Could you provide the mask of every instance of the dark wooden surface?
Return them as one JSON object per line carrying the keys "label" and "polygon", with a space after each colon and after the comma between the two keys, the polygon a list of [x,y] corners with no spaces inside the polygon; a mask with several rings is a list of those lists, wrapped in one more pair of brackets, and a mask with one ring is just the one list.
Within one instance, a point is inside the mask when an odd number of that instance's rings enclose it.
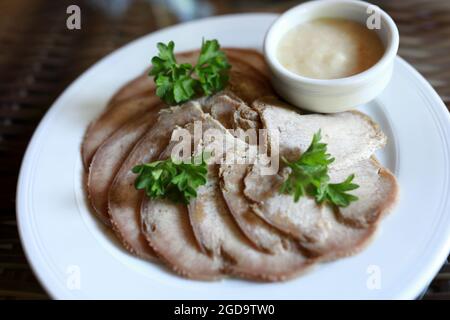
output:
{"label": "dark wooden surface", "polygon": [[[18,235],[15,214],[15,192],[18,173],[25,148],[40,119],[65,87],[90,66],[106,54],[136,38],[163,27],[183,21],[200,18],[205,16],[241,12],[281,12],[300,1],[261,0],[257,1],[217,0],[183,1],[192,5],[183,9],[175,5],[176,1],[154,0],[67,1],[63,0],[0,0],[0,204],[0,299],[48,298],[34,276],[24,256]],[[450,101],[450,1],[415,0],[374,1],[390,13],[399,26],[401,37],[400,55],[413,64],[432,84],[449,107]],[[424,299],[450,299],[450,266],[446,264],[424,293]],[[81,7],[82,30],[71,31],[66,28],[66,7],[71,4],[77,4]]]}

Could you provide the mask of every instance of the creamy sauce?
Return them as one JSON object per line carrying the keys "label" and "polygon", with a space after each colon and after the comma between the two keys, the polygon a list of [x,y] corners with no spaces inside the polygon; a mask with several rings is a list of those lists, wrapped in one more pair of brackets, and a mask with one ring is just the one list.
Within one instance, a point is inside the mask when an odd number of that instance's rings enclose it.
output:
{"label": "creamy sauce", "polygon": [[282,65],[293,72],[306,77],[321,79],[336,79],[351,76],[362,72],[370,68],[380,60],[384,52],[384,47],[379,37],[375,32],[356,22],[343,19],[323,18],[310,21],[299,25],[286,33],[280,42],[277,52],[278,58]]}

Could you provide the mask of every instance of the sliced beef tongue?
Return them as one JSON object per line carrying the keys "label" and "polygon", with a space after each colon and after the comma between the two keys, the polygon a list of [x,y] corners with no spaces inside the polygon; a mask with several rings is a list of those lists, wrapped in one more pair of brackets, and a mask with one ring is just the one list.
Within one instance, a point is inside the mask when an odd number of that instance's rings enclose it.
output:
{"label": "sliced beef tongue", "polygon": [[[317,262],[354,254],[364,247],[375,233],[378,221],[391,208],[397,197],[398,189],[396,178],[373,158],[373,153],[386,144],[386,137],[370,118],[356,111],[325,115],[315,114],[301,114],[273,96],[266,65],[258,51],[224,48],[231,65],[229,83],[226,89],[210,97],[205,97],[171,108],[166,107],[156,95],[154,81],[147,76],[148,71],[125,85],[114,95],[106,109],[88,128],[82,147],[82,155],[85,168],[89,168],[88,191],[92,205],[102,220],[109,223],[127,250],[146,259],[158,257],[177,273],[193,279],[214,280],[229,274],[256,280],[275,281],[288,279],[304,271]],[[278,193],[290,170],[282,166],[276,174],[263,174],[258,150],[267,150],[272,158],[285,157],[290,160],[296,160],[311,144],[312,135],[321,129],[323,143],[328,143],[328,151],[335,159],[328,170],[332,182],[342,182],[349,174],[355,174],[355,182],[361,187],[351,192],[360,198],[345,208],[336,208],[329,205],[318,205],[312,197],[304,196],[294,203],[292,196]],[[136,165],[170,157],[179,142],[170,139],[187,130],[195,138],[196,121],[201,121],[203,133],[200,139],[190,141],[194,154],[214,151],[208,162],[208,178],[206,184],[198,188],[197,195],[188,206],[164,200],[150,200],[134,187],[136,175],[130,170]],[[198,57],[198,50],[177,54],[178,62],[195,64]],[[252,141],[245,130],[267,128],[267,135]],[[277,145],[273,144],[273,137],[279,138]]]}
{"label": "sliced beef tongue", "polygon": [[251,202],[246,198],[243,192],[244,187],[243,180],[250,166],[246,164],[221,164],[219,175],[220,177],[220,188],[225,202],[236,222],[242,231],[253,244],[258,248],[263,251],[272,253],[281,252],[289,248],[293,243],[277,229],[264,221],[262,218],[255,214],[250,206]]}
{"label": "sliced beef tongue", "polygon": [[244,130],[255,129],[259,129],[261,126],[261,122],[258,113],[253,109],[245,104],[240,104],[236,110],[233,115],[233,125],[234,129],[240,129]]}
{"label": "sliced beef tongue", "polygon": [[153,253],[142,234],[140,226],[140,206],[142,194],[134,188],[134,181],[136,177],[130,170],[136,165],[153,161],[157,159],[160,154],[168,144],[170,140],[172,132],[176,126],[183,126],[190,122],[201,119],[204,115],[198,102],[192,101],[179,106],[162,110],[156,123],[140,140],[135,146],[120,168],[110,188],[109,195],[109,212],[113,228],[120,239],[128,250],[142,257],[147,258],[152,257]]}
{"label": "sliced beef tongue", "polygon": [[[197,190],[197,197],[191,201],[188,206],[189,214],[189,218],[197,240],[199,245],[204,252],[214,257],[221,258],[222,248],[222,240],[227,233],[226,226],[221,225],[221,217],[228,215],[228,210],[220,198],[221,196],[216,187],[218,182],[216,176],[212,171],[217,170],[215,165],[208,166],[208,179],[206,184]],[[215,213],[219,211],[219,215]]]}
{"label": "sliced beef tongue", "polygon": [[334,114],[315,114],[301,115],[295,111],[269,104],[263,100],[254,102],[255,108],[259,111],[263,127],[268,130],[268,135],[277,130],[279,134],[279,154],[291,160],[298,158],[300,154],[306,151],[311,142],[313,135],[321,129],[322,141],[328,144],[328,152],[336,159],[329,168],[342,168],[354,164],[360,160],[367,159],[377,150],[385,145],[386,141],[386,137],[376,124],[367,116],[360,112],[356,111],[343,112]]}
{"label": "sliced beef tongue", "polygon": [[351,203],[348,207],[340,208],[337,212],[341,220],[351,225],[358,227],[367,227],[376,223],[392,208],[396,201],[398,196],[398,184],[394,175],[387,169],[381,166],[374,157],[370,159],[361,161],[343,170],[332,170],[330,173],[331,182],[336,183],[342,181],[349,175],[355,173],[355,178],[354,182],[358,184],[359,188],[352,191],[352,194],[357,196],[359,200]]}
{"label": "sliced beef tongue", "polygon": [[[336,160],[330,169],[331,182],[342,182],[349,174],[356,174],[355,182],[361,187],[353,191],[360,199],[346,208],[334,209],[327,205],[318,206],[313,198],[307,196],[300,198],[299,202],[294,202],[292,196],[278,193],[278,191],[288,172],[283,167],[277,175],[262,175],[258,165],[250,166],[244,180],[244,194],[254,212],[271,225],[298,240],[300,245],[323,259],[329,259],[354,253],[366,244],[375,231],[375,226],[384,212],[390,208],[397,195],[397,184],[394,176],[387,170],[381,167],[371,156],[374,151],[385,143],[385,137],[367,117],[357,111],[331,115],[299,115],[293,111],[265,104],[257,108],[264,126],[268,129],[269,136],[276,129],[279,134],[279,149],[281,155],[295,159],[309,146],[312,136],[318,129],[322,130],[323,140],[328,143],[328,150]],[[271,151],[275,152],[273,146],[270,146]],[[355,134],[359,139],[354,139]]]}
{"label": "sliced beef tongue", "polygon": [[367,246],[374,235],[376,231],[376,225],[372,225],[366,228],[354,228],[340,222],[332,208],[329,206],[324,206],[320,209],[321,221],[320,238],[316,239],[316,241],[302,241],[301,245],[315,255],[318,261],[327,261],[353,255],[359,252]]}
{"label": "sliced beef tongue", "polygon": [[255,50],[250,49],[234,48],[226,48],[225,51],[228,57],[234,58],[238,58],[251,65],[261,74],[268,78],[271,76],[269,71],[263,55],[259,52]]}
{"label": "sliced beef tongue", "polygon": [[142,223],[142,231],[148,242],[153,249],[162,260],[173,270],[179,274],[189,278],[205,280],[214,280],[221,277],[223,265],[221,259],[212,257],[203,253],[198,246],[190,222],[186,206],[181,204],[175,204],[167,200],[151,200],[144,198],[142,205],[141,213]]}
{"label": "sliced beef tongue", "polygon": [[108,213],[108,194],[109,188],[115,176],[121,165],[132,149],[135,144],[154,123],[155,123],[162,106],[155,108],[138,118],[125,125],[118,130],[101,145],[97,150],[91,162],[89,169],[87,188],[90,201],[93,208],[99,217],[105,224],[110,225],[110,221]]}
{"label": "sliced beef tongue", "polygon": [[250,104],[257,99],[262,96],[269,94],[273,94],[273,90],[269,82],[266,78],[262,78],[256,74],[240,71],[242,70],[235,69],[235,64],[233,64],[233,60],[229,62],[234,65],[229,75],[229,82],[227,88],[230,90],[245,102]]}
{"label": "sliced beef tongue", "polygon": [[[287,249],[283,248],[274,254],[262,252],[251,243],[242,232],[230,213],[220,190],[218,172],[219,166],[215,163],[225,160],[224,154],[219,154],[216,144],[219,140],[225,146],[224,153],[233,152],[235,144],[244,145],[250,148],[254,148],[233,137],[221,123],[206,114],[202,121],[203,137],[197,141],[198,145],[194,149],[197,153],[215,151],[213,155],[209,160],[207,184],[197,189],[197,197],[191,201],[188,207],[189,213],[187,217],[182,206],[169,204],[165,201],[150,201],[144,198],[141,214],[143,225],[143,231],[148,240],[150,245],[167,264],[174,270],[190,277],[208,279],[218,277],[220,273],[231,274],[253,279],[273,281],[287,279],[303,271],[312,264],[312,260],[305,257],[296,247]],[[167,157],[171,155],[174,144],[170,144],[162,154],[161,158]],[[195,124],[190,124],[184,128],[192,133]],[[211,129],[215,130],[214,139],[207,131]],[[236,150],[244,150],[243,146],[239,146]]]}
{"label": "sliced beef tongue", "polygon": [[[142,226],[142,232],[150,245],[161,259],[173,270],[178,273],[189,278],[207,280],[213,280],[223,276],[223,262],[220,257],[208,255],[199,241],[195,232],[193,231],[186,205],[172,203],[167,200],[151,200],[144,198],[142,202],[141,212]],[[159,159],[163,160],[172,156],[173,149],[180,141],[171,141],[162,153],[160,154]],[[202,130],[206,130],[212,127],[222,127],[208,115],[205,115],[206,120],[202,124]],[[192,138],[194,133],[194,123],[190,123],[183,128],[177,128],[173,131],[172,136],[178,136],[177,130],[188,130]]]}
{"label": "sliced beef tongue", "polygon": [[[260,279],[272,281],[287,279],[303,271],[313,263],[307,258],[295,246],[289,246],[289,240],[271,253],[264,252],[254,246],[245,235],[242,227],[247,221],[240,219],[238,224],[228,208],[219,186],[219,167],[218,162],[226,160],[227,154],[236,150],[243,151],[242,157],[247,156],[249,161],[256,156],[255,150],[246,150],[241,147],[236,148],[226,148],[223,155],[215,154],[214,162],[208,166],[208,183],[198,188],[196,198],[192,200],[188,206],[190,222],[199,243],[212,257],[220,257],[223,261],[225,271],[234,274],[253,279]],[[226,146],[244,143],[240,140],[235,138],[223,127],[216,121],[209,119],[205,127],[216,129],[224,135],[223,141],[227,141]],[[269,227],[265,229],[260,225],[261,232],[275,232],[269,236],[279,242],[281,235]],[[203,139],[201,147],[197,147],[198,152],[203,151],[210,151],[211,144],[207,139]],[[247,149],[254,149],[255,147],[247,145]],[[253,225],[254,230],[259,227]],[[237,160],[235,155],[232,159]],[[261,224],[265,223],[260,219]]]}
{"label": "sliced beef tongue", "polygon": [[[87,172],[91,160],[98,147],[111,135],[123,125],[135,117],[141,115],[152,107],[160,103],[160,98],[155,95],[155,85],[153,79],[148,76],[148,69],[144,74],[129,82],[114,95],[104,112],[95,120],[90,124],[86,132],[82,147],[82,157],[84,166]],[[272,92],[269,81],[262,72],[246,61],[252,59],[255,54],[259,54],[251,50],[245,50],[225,49],[225,52],[232,52],[229,57],[230,63],[234,66],[230,74],[229,89],[246,102],[250,103],[262,95]],[[177,62],[195,64],[198,57],[198,51],[188,51],[176,54]]]}
{"label": "sliced beef tongue", "polygon": [[234,115],[239,106],[245,103],[237,97],[230,91],[223,91],[206,98],[203,102],[203,110],[211,115],[215,119],[221,123],[224,128],[229,129],[234,129],[234,120],[233,122]]}
{"label": "sliced beef tongue", "polygon": [[[251,171],[246,178],[247,170],[253,167],[246,165],[221,165],[222,192],[227,204],[240,227],[251,241],[271,252],[281,252],[287,248],[293,248],[297,245],[307,250],[309,254],[317,259],[328,260],[355,253],[365,245],[374,233],[374,227],[364,228],[354,228],[340,222],[338,218],[331,208],[326,206],[318,206],[312,198],[302,197],[298,203],[293,202],[292,196],[278,194],[281,176],[268,176],[252,175]],[[244,194],[244,180],[247,193],[253,189],[258,189],[251,194],[252,200]],[[290,240],[291,236],[296,239],[295,244]],[[252,202],[256,200],[262,202]]]}
{"label": "sliced beef tongue", "polygon": [[116,92],[109,102],[107,108],[113,105],[141,95],[146,95],[150,96],[155,94],[155,84],[152,78],[148,76],[149,69],[146,69],[144,73],[135,78],[128,82],[121,88]]}
{"label": "sliced beef tongue", "polygon": [[[82,147],[82,155],[84,166],[87,171],[91,160],[98,147],[111,135],[123,125],[138,116],[142,115],[153,107],[161,103],[161,99],[155,94],[155,84],[152,78],[148,76],[148,68],[144,73],[126,84],[113,96],[104,112],[95,120],[89,126],[84,139]],[[195,63],[198,56],[198,51],[187,51],[176,55],[177,59],[182,63]]]}
{"label": "sliced beef tongue", "polygon": [[[126,100],[145,93],[154,95],[155,87],[155,83],[149,75],[150,68],[148,68],[141,75],[125,84],[122,88],[120,88],[110,101],[109,105],[113,104],[117,102]],[[198,55],[198,50],[193,51],[189,51],[183,52],[176,54],[176,58],[178,63],[188,63],[193,64],[197,61]]]}
{"label": "sliced beef tongue", "polygon": [[249,106],[232,92],[229,90],[225,90],[203,100],[203,110],[211,115],[215,119],[218,121],[236,137],[249,144],[258,144],[258,130],[261,126],[261,122],[257,111]]}
{"label": "sliced beef tongue", "polygon": [[98,147],[110,136],[118,129],[125,124],[133,120],[138,115],[148,112],[153,108],[159,105],[162,101],[155,95],[142,95],[120,102],[118,102],[108,108],[93,122],[89,125],[84,138],[82,146],[82,157],[85,168],[88,169],[91,161]]}
{"label": "sliced beef tongue", "polygon": [[[254,75],[258,78],[268,79],[268,71],[263,56],[257,51],[249,49],[223,48],[223,49],[232,64],[234,69],[239,69],[243,73]],[[135,96],[140,95],[147,92],[154,91],[155,84],[152,78],[148,76],[149,70],[147,68],[143,74],[125,84],[122,88],[120,88],[110,101],[109,106],[120,101],[124,101]],[[199,50],[176,53],[176,58],[178,63],[189,63],[194,65],[197,62]]]}
{"label": "sliced beef tongue", "polygon": [[[187,130],[191,139],[190,143],[193,149],[192,153],[198,155],[204,151],[208,152],[211,157],[207,160],[211,163],[215,163],[222,160],[222,154],[232,151],[235,147],[240,150],[245,150],[248,146],[243,142],[233,137],[221,123],[210,115],[206,114],[201,122],[200,121],[202,130],[200,138],[195,136],[195,128],[199,123],[189,123],[183,128],[176,128],[172,134],[172,137],[177,137],[181,135],[178,131]],[[220,248],[219,244],[215,244],[213,239],[214,235],[210,233],[211,231],[218,232],[214,228],[208,229],[195,229],[197,225],[193,223],[194,233],[197,238],[198,244],[204,253],[212,252],[216,255],[220,255]],[[180,154],[172,154],[179,141],[173,140],[160,155],[160,159],[163,160],[174,156],[179,158]],[[198,215],[194,213],[191,217],[191,220],[202,219],[207,219],[208,217]],[[205,188],[211,183],[215,183],[215,181],[211,181],[208,176],[207,185],[201,188]],[[191,154],[182,156],[182,159],[187,160]],[[212,241],[202,241],[205,237]],[[189,207],[196,201],[194,198]],[[223,120],[220,116],[219,119]]]}
{"label": "sliced beef tongue", "polygon": [[197,190],[197,198],[189,206],[189,216],[194,232],[198,233],[197,238],[201,239],[203,245],[216,257],[222,257],[225,272],[251,279],[271,281],[285,280],[297,275],[311,266],[313,261],[307,258],[294,247],[287,250],[280,250],[275,253],[265,253],[257,250],[242,232],[230,213],[221,193],[219,186],[218,166],[212,164],[209,168],[208,183]]}
{"label": "sliced beef tongue", "polygon": [[254,212],[273,226],[299,240],[299,244],[315,255],[327,259],[335,258],[355,253],[366,244],[373,234],[377,223],[380,219],[383,213],[389,209],[395,200],[397,192],[397,185],[393,175],[380,167],[372,158],[361,161],[353,166],[346,169],[341,169],[338,174],[330,173],[332,181],[341,181],[351,173],[355,173],[355,182],[361,187],[351,192],[360,198],[348,207],[334,209],[327,205],[318,206],[314,199],[307,196],[300,198],[298,202],[294,202],[291,195],[280,194],[278,191],[282,181],[280,175],[275,178],[271,176],[260,176],[255,165],[244,179],[245,188],[244,192]]}

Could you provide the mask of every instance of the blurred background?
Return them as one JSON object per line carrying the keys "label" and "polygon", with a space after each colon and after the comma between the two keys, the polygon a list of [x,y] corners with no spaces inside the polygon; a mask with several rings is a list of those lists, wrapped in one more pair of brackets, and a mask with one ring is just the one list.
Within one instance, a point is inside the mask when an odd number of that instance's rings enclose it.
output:
{"label": "blurred background", "polygon": [[[0,299],[48,298],[31,271],[21,248],[15,217],[15,194],[17,178],[22,157],[33,132],[42,117],[53,102],[72,81],[99,59],[132,40],[159,29],[181,22],[209,16],[248,12],[281,12],[303,1],[257,0],[72,0],[0,0],[0,206]],[[450,104],[450,0],[371,0],[388,12],[398,24],[401,36],[400,55],[415,66],[431,83],[449,108]],[[450,266],[447,262],[420,298],[429,299],[450,299]],[[67,6],[77,4],[81,9],[81,30],[68,30],[66,26]]]}

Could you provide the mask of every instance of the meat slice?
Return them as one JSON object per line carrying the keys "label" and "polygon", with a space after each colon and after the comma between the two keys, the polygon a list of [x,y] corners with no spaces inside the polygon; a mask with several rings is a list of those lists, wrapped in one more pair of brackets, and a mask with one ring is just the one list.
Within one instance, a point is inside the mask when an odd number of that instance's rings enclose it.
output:
{"label": "meat slice", "polygon": [[194,232],[199,233],[197,237],[214,257],[221,257],[225,265],[224,269],[229,273],[250,279],[272,281],[279,281],[291,278],[304,271],[312,265],[313,260],[306,258],[297,248],[293,247],[278,251],[274,254],[266,253],[257,250],[242,232],[229,212],[219,188],[218,165],[209,166],[208,183],[197,190],[197,198],[189,204],[189,216]]}
{"label": "meat slice", "polygon": [[328,144],[328,152],[336,159],[330,166],[330,168],[340,168],[348,166],[363,159],[368,159],[378,149],[382,147],[386,144],[386,137],[377,125],[369,117],[362,113],[357,111],[353,111],[330,114],[315,114],[301,115],[294,111],[267,103],[263,99],[252,104],[259,111],[261,120],[264,128],[268,130],[268,133],[278,131],[279,135],[279,149],[278,153],[290,160],[294,160],[307,149],[311,142],[313,136],[320,128],[322,135],[322,141]]}
{"label": "meat slice", "polygon": [[218,121],[227,129],[240,130],[257,129],[261,126],[258,112],[249,106],[232,92],[228,90],[225,90],[205,99],[203,103],[203,107],[204,111],[210,113],[212,117]]}
{"label": "meat slice", "polygon": [[333,170],[330,172],[331,182],[336,183],[343,181],[350,173],[355,173],[355,183],[359,184],[359,188],[352,191],[352,194],[357,196],[359,200],[351,203],[348,207],[341,208],[337,211],[340,219],[351,225],[358,227],[367,227],[374,224],[382,218],[384,214],[390,211],[396,203],[399,193],[399,189],[397,181],[394,175],[387,169],[381,166],[375,158],[368,160],[359,162],[354,165],[343,170]]}
{"label": "meat slice", "polygon": [[253,49],[231,48],[227,48],[226,51],[227,56],[240,59],[247,63],[251,65],[263,75],[268,78],[271,76],[269,71],[263,55],[259,52]]}
{"label": "meat slice", "polygon": [[107,225],[110,225],[110,220],[108,214],[108,194],[109,188],[115,176],[121,165],[135,144],[142,136],[155,122],[162,106],[155,108],[138,118],[125,125],[118,130],[103,143],[97,150],[90,164],[88,178],[87,189],[91,205],[100,219]]}
{"label": "meat slice", "polygon": [[[207,253],[214,257],[220,257],[223,261],[226,272],[253,279],[258,279],[272,281],[287,279],[303,271],[313,262],[305,257],[297,247],[286,241],[284,246],[280,246],[278,251],[270,253],[262,252],[255,247],[247,238],[236,223],[229,211],[219,186],[219,166],[215,163],[227,161],[226,154],[238,150],[244,150],[242,157],[248,155],[249,159],[253,157],[254,152],[245,150],[242,146],[235,148],[236,144],[245,144],[240,140],[235,138],[223,127],[216,121],[206,116],[203,127],[216,129],[218,134],[222,133],[223,137],[219,139],[209,140],[204,137],[202,141],[202,145],[197,148],[197,152],[204,151],[218,150],[212,145],[218,141],[226,141],[223,155],[216,153],[212,163],[208,167],[208,182],[197,189],[197,197],[188,204],[190,221],[197,240]],[[254,148],[248,144],[246,148]]]}
{"label": "meat slice", "polygon": [[[221,123],[210,116],[206,116],[202,122],[202,138],[198,141],[192,141],[194,148],[194,152],[198,154],[203,151],[211,153],[211,158],[207,161],[210,163],[209,170],[216,170],[214,163],[225,161],[224,155],[232,152],[236,149],[245,153],[249,146],[241,140],[234,138]],[[214,228],[196,228],[200,225],[192,222],[199,221],[210,218],[194,208],[198,202],[195,198],[191,202],[188,207],[192,226],[200,247],[206,252],[212,252],[216,256],[220,255],[220,244],[213,240],[218,238],[216,232],[221,231]],[[208,174],[208,179],[205,187],[200,187],[199,192],[204,189],[208,189],[210,184],[217,184],[215,175]],[[194,129],[192,125],[185,127],[192,133]],[[216,203],[210,203],[205,205],[213,207]],[[216,191],[214,186],[212,190]],[[204,241],[206,237],[208,240]]]}
{"label": "meat slice", "polygon": [[140,205],[142,196],[142,192],[136,190],[134,186],[136,175],[131,172],[132,168],[136,165],[153,161],[157,159],[159,155],[169,143],[172,132],[176,126],[182,126],[188,123],[202,118],[203,114],[199,102],[192,101],[179,106],[162,110],[156,123],[137,143],[120,168],[110,188],[108,205],[111,222],[114,230],[127,249],[141,257],[148,258],[152,256],[152,251],[140,231]]}
{"label": "meat slice", "polygon": [[[148,74],[151,68],[147,68],[142,75],[141,75],[125,84],[122,88],[118,90],[114,96],[110,99],[109,105],[132,98],[139,95],[146,94],[154,94],[155,86],[153,79]],[[198,57],[198,50],[193,51],[189,51],[183,52],[176,54],[176,58],[179,63],[195,63]]]}
{"label": "meat slice", "polygon": [[233,120],[234,114],[241,104],[245,104],[240,99],[233,95],[233,93],[225,91],[206,98],[203,102],[203,110],[211,115],[215,119],[221,123],[226,129],[234,129],[234,122]]}
{"label": "meat slice", "polygon": [[250,206],[259,216],[275,227],[299,240],[301,245],[317,255],[325,257],[331,256],[336,257],[354,253],[368,241],[374,232],[374,227],[383,215],[394,204],[397,194],[397,184],[394,176],[372,159],[367,159],[345,169],[330,172],[331,182],[343,181],[351,172],[355,174],[355,182],[361,187],[351,192],[360,198],[345,208],[333,208],[327,205],[318,206],[314,199],[308,196],[302,197],[298,202],[294,202],[292,196],[278,193],[279,189],[283,180],[280,176],[261,176],[254,165],[244,180],[245,188],[244,193],[251,202]]}
{"label": "meat slice", "polygon": [[[255,100],[263,96],[274,93],[269,80],[251,65],[237,58],[229,57],[229,63],[232,65],[229,73],[229,80],[224,93],[231,97],[234,99],[240,100],[250,105]],[[206,98],[206,103],[210,99]]]}
{"label": "meat slice", "polygon": [[[241,197],[241,208],[247,205],[259,216],[278,230],[295,238],[301,246],[323,259],[329,259],[354,253],[366,244],[375,231],[375,226],[382,216],[395,202],[398,187],[395,178],[388,170],[381,167],[371,156],[374,151],[384,145],[386,138],[376,125],[366,116],[358,112],[347,112],[330,115],[300,115],[296,112],[283,107],[276,106],[273,98],[257,100],[253,106],[258,110],[264,127],[268,129],[269,136],[275,132],[279,134],[279,146],[268,145],[271,152],[295,160],[307,149],[314,133],[321,129],[324,142],[328,143],[328,151],[336,160],[330,167],[331,182],[342,182],[349,174],[356,174],[355,182],[361,187],[353,191],[360,199],[346,208],[333,209],[327,205],[318,206],[312,197],[302,197],[296,204],[290,195],[280,194],[278,190],[289,172],[288,168],[282,168],[276,175],[262,175],[260,165],[249,165],[238,170],[232,167],[222,180],[230,179],[239,172],[243,182],[245,199]],[[257,235],[249,235],[255,241],[259,240]],[[237,177],[235,183],[239,181]]]}
{"label": "meat slice", "polygon": [[160,99],[155,95],[143,95],[116,104],[108,108],[101,114],[99,118],[90,124],[86,132],[82,146],[82,157],[85,168],[88,169],[91,161],[98,147],[112,134],[119,128],[126,123],[130,121],[138,115],[149,111],[161,103]]}
{"label": "meat slice", "polygon": [[152,78],[148,76],[149,69],[146,69],[144,73],[135,78],[128,82],[116,92],[110,100],[107,107],[111,106],[120,102],[122,102],[140,95],[145,95],[149,96],[150,95],[155,94],[155,84]]}
{"label": "meat slice", "polygon": [[253,129],[258,130],[261,126],[261,122],[258,113],[253,109],[245,104],[240,104],[236,110],[233,115],[233,125],[234,129],[239,129],[246,130]]}
{"label": "meat slice", "polygon": [[[147,111],[153,106],[161,102],[159,97],[155,95],[155,88],[153,80],[149,78],[146,79],[146,73],[131,81],[122,88],[112,99],[105,111],[95,120],[90,125],[87,130],[82,146],[82,156],[85,169],[88,170],[90,162],[97,148],[114,132],[131,119]],[[249,103],[262,96],[272,91],[269,81],[256,69],[251,65],[236,57],[230,57],[229,61],[232,66],[228,88],[243,100]],[[188,63],[195,64],[198,56],[198,51],[190,51],[177,54],[177,59],[181,63]]]}
{"label": "meat slice", "polygon": [[199,249],[190,224],[187,210],[185,205],[179,204],[175,204],[163,199],[151,200],[144,198],[142,205],[141,213],[142,223],[142,231],[148,242],[153,249],[157,254],[172,270],[181,275],[189,278],[203,280],[214,280],[222,276],[222,261],[209,256],[205,254]]}
{"label": "meat slice", "polygon": [[289,239],[277,229],[266,222],[254,212],[251,206],[252,203],[244,196],[244,180],[251,165],[249,165],[257,160],[248,157],[247,161],[239,161],[238,164],[222,164],[219,171],[220,181],[220,187],[222,194],[227,206],[236,222],[242,231],[253,244],[261,250],[272,253],[280,252],[292,245]]}
{"label": "meat slice", "polygon": [[[180,137],[186,130],[189,135],[191,141],[189,142],[193,148],[193,152],[190,153],[199,154],[204,149],[203,145],[208,145],[208,152],[211,152],[209,161],[213,163],[220,161],[224,152],[232,151],[235,147],[240,150],[245,150],[248,146],[242,141],[234,138],[221,123],[210,115],[206,114],[201,122],[201,131],[200,136],[195,136],[195,131],[198,124],[190,123],[183,128],[176,128],[172,134],[172,137]],[[159,159],[164,160],[172,157],[173,151],[179,142],[175,139],[169,143],[166,149],[160,155]],[[194,230],[194,235],[197,237],[198,243],[202,251],[206,253],[210,249],[203,245],[201,230]],[[186,160],[192,156],[189,154],[181,158]],[[179,154],[175,154],[174,157],[179,157]],[[191,227],[196,228],[195,223]],[[222,117],[217,117],[223,121]],[[222,99],[215,99],[219,101]],[[198,217],[197,218],[202,219],[202,217]]]}
{"label": "meat slice", "polygon": [[[145,73],[130,81],[116,93],[110,101],[107,107],[99,117],[91,123],[87,130],[82,146],[82,156],[85,169],[88,170],[90,162],[97,148],[113,133],[130,120],[148,111],[153,107],[161,103],[161,99],[155,94],[155,85],[153,79],[148,76],[148,68]],[[198,56],[198,51],[188,51],[176,55],[177,59],[182,63],[195,63]]]}
{"label": "meat slice", "polygon": [[[234,68],[242,70],[241,72],[246,73],[255,74],[259,77],[269,77],[269,73],[264,58],[261,53],[252,49],[230,48],[223,48],[226,55],[230,58]],[[146,69],[143,74],[125,84],[111,99],[109,105],[131,98],[138,95],[154,90],[155,86],[153,79],[148,76],[149,69]],[[195,64],[197,60],[199,51],[195,50],[193,51],[189,51],[177,53],[176,56],[178,63],[186,63]]]}
{"label": "meat slice", "polygon": [[[287,279],[303,271],[312,264],[312,260],[307,258],[294,246],[279,251],[275,255],[261,252],[252,245],[241,231],[230,214],[224,201],[219,186],[218,167],[215,163],[219,161],[224,161],[223,154],[214,153],[209,162],[207,184],[197,189],[197,198],[193,199],[188,206],[190,224],[194,234],[184,232],[181,238],[177,233],[176,238],[164,234],[171,233],[170,224],[180,225],[185,223],[178,222],[167,224],[161,221],[154,223],[155,221],[148,222],[148,206],[153,205],[151,201],[145,199],[141,215],[145,226],[144,232],[151,246],[168,265],[179,273],[198,278],[197,269],[208,270],[213,265],[213,276],[220,272],[231,274],[253,279],[273,281]],[[197,141],[196,152],[218,150],[215,144],[219,143],[225,147],[225,152],[233,152],[235,144],[246,144],[240,140],[235,138],[217,121],[207,114],[202,121],[203,137]],[[171,148],[175,145],[170,144],[166,150],[161,154],[161,158],[168,157],[171,153]],[[181,206],[177,206],[178,217],[184,213]],[[158,215],[164,217],[168,209],[162,209]],[[192,132],[194,125],[190,124],[184,128]],[[197,257],[202,266],[199,268],[196,262]],[[205,271],[206,275],[211,275],[210,271]],[[237,150],[243,150],[241,145]],[[198,243],[192,243],[194,238]],[[215,130],[213,135],[210,129]],[[158,208],[161,202],[157,203]]]}
{"label": "meat slice", "polygon": [[227,88],[244,101],[249,104],[261,97],[270,94],[274,94],[270,83],[267,79],[260,76],[256,73],[251,73],[247,71],[243,70],[243,68],[238,69],[236,63],[231,58],[230,62],[233,66],[230,72],[229,77],[229,82]]}
{"label": "meat slice", "polygon": [[300,244],[316,256],[317,261],[328,261],[357,254],[369,244],[376,232],[376,224],[369,226],[366,228],[355,228],[340,222],[336,215],[336,214],[330,206],[323,206],[320,211],[322,222],[321,230],[322,234],[319,241],[304,241]]}

